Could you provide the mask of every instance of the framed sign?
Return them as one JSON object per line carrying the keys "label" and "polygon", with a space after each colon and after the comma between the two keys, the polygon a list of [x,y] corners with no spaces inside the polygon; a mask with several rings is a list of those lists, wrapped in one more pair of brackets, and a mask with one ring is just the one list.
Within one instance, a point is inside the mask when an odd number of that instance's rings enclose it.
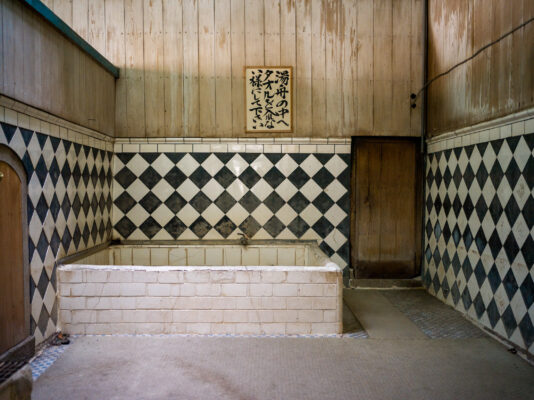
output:
{"label": "framed sign", "polygon": [[247,66],[245,69],[245,105],[246,133],[275,133],[292,132],[292,67],[277,67],[261,66],[257,67]]}

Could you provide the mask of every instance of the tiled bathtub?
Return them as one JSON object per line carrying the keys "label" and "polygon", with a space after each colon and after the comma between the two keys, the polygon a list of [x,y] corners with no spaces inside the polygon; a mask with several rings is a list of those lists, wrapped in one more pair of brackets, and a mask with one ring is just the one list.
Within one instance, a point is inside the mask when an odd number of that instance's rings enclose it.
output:
{"label": "tiled bathtub", "polygon": [[329,260],[320,250],[315,242],[277,241],[254,242],[246,246],[227,241],[206,243],[194,241],[181,244],[157,245],[152,244],[140,245],[124,244],[110,246],[95,253],[59,267],[60,323],[64,332],[81,334],[158,333],[242,334],[336,334],[342,331],[342,275],[340,267]]}

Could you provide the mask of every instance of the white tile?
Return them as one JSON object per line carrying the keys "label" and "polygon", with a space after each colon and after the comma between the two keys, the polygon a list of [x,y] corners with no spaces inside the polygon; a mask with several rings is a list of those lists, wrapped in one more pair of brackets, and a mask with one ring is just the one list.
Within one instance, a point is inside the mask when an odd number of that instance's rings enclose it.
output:
{"label": "white tile", "polygon": [[284,201],[288,201],[297,193],[298,189],[287,179],[285,179],[276,189],[276,191]]}
{"label": "white tile", "polygon": [[247,218],[249,214],[248,213],[239,203],[236,203],[226,214],[231,221],[238,226],[239,225]]}
{"label": "white tile", "polygon": [[6,108],[5,109],[5,114],[4,119],[5,117],[5,122],[9,124],[14,125],[16,126],[18,123],[17,112],[13,110]]}
{"label": "white tile", "polygon": [[200,152],[205,153],[210,152],[210,144],[195,144],[197,143],[193,144],[193,152]]}
{"label": "white tile", "polygon": [[340,208],[337,204],[335,204],[326,212],[325,216],[328,220],[330,222],[335,226],[337,226],[343,219],[347,217],[347,213]]}
{"label": "white tile", "polygon": [[172,194],[174,193],[174,189],[165,179],[161,179],[152,189],[152,193],[153,193],[163,202]]}
{"label": "white tile", "polygon": [[276,212],[276,216],[285,226],[289,225],[298,214],[293,210],[293,208],[286,203]]}
{"label": "white tile", "polygon": [[21,113],[17,113],[18,122],[17,125],[22,128],[29,129],[30,129],[30,118],[28,115]]}
{"label": "white tile", "polygon": [[[310,179],[306,182],[306,183],[300,190],[303,195],[310,201],[312,201],[323,191],[314,180]],[[337,179],[336,181],[333,182],[337,182]]]}
{"label": "white tile", "polygon": [[272,193],[273,189],[262,177],[251,189],[251,192],[258,197],[258,199],[262,201],[264,200]]}
{"label": "white tile", "polygon": [[334,201],[338,201],[347,191],[347,190],[338,180],[334,180],[325,190],[325,191]]}
{"label": "white tile", "polygon": [[249,266],[255,266],[260,265],[259,262],[259,249],[257,248],[247,247],[243,247],[242,250],[242,265]]}
{"label": "white tile", "polygon": [[168,152],[168,153],[176,151],[175,150],[175,145],[173,144],[158,144],[157,147],[158,152]]}
{"label": "white tile", "polygon": [[236,179],[230,185],[226,190],[235,200],[240,200],[248,190],[248,189],[240,180]]}
{"label": "white tile", "polygon": [[242,144],[228,144],[228,152],[235,152],[237,153],[242,152],[246,152],[246,145]]}
{"label": "white tile", "polygon": [[192,174],[198,167],[200,165],[190,154],[186,154],[177,164],[177,166],[184,174],[188,176]]}
{"label": "white tile", "polygon": [[260,265],[266,265],[270,266],[277,265],[277,249],[272,247],[261,247],[260,250]]}
{"label": "white tile", "polygon": [[178,192],[185,200],[189,201],[200,191],[196,185],[189,179],[186,179],[178,188]]}
{"label": "white tile", "polygon": [[239,177],[244,170],[248,167],[248,164],[240,155],[236,154],[227,164],[226,162],[226,166],[235,176]]}
{"label": "white tile", "polygon": [[220,160],[218,157],[213,154],[211,154],[211,155],[207,157],[205,161],[202,163],[202,167],[212,176],[216,175],[219,171],[224,165]]}
{"label": "white tile", "polygon": [[127,247],[125,247],[120,249],[120,264],[123,265],[133,265],[133,256],[132,249]]}
{"label": "white tile", "polygon": [[242,265],[241,260],[241,247],[225,247],[224,250],[224,265],[227,266],[237,266]]}
{"label": "white tile", "polygon": [[224,215],[224,213],[213,203],[212,203],[202,212],[202,216],[211,226],[215,226]]}
{"label": "white tile", "polygon": [[187,258],[186,249],[184,248],[173,248],[169,250],[169,264],[173,266],[186,266],[187,264]]}
{"label": "white tile", "polygon": [[313,204],[310,203],[300,214],[300,217],[310,226],[312,226],[322,215]]}
{"label": "white tile", "polygon": [[198,217],[200,215],[190,204],[186,204],[178,213],[177,216],[182,222],[188,226],[192,224]]}
{"label": "white tile", "polygon": [[480,139],[479,137],[480,143],[483,143],[489,141],[489,135],[490,131],[489,130],[485,130],[480,132]]}
{"label": "white tile", "polygon": [[345,154],[350,154],[351,148],[350,144],[342,145],[337,145],[336,143],[335,148],[336,153]]}
{"label": "white tile", "polygon": [[50,134],[50,123],[46,121],[42,121],[41,119],[40,123],[39,132],[43,133],[44,134]]}
{"label": "white tile", "polygon": [[262,153],[263,151],[263,145],[259,144],[253,144],[255,145],[249,144],[246,145],[246,150],[244,150],[248,153]]}
{"label": "white tile", "polygon": [[287,144],[291,143],[293,142],[293,138],[289,137],[282,137],[278,138],[274,138],[274,143]]}
{"label": "white tile", "polygon": [[264,153],[280,153],[281,151],[281,145],[277,144],[271,145],[266,145],[268,144],[264,145]]}
{"label": "white tile", "polygon": [[160,154],[160,156],[156,158],[152,164],[151,165],[161,176],[165,176],[175,165],[168,157],[162,154]]}
{"label": "white tile", "polygon": [[296,248],[295,251],[295,265],[300,266],[302,266],[306,265],[305,253],[305,249],[303,248]]}
{"label": "white tile", "polygon": [[297,265],[295,263],[295,257],[296,255],[295,248],[278,248],[278,265],[289,266]]}
{"label": "white tile", "polygon": [[155,266],[160,266],[169,265],[169,252],[168,248],[165,248],[153,247],[151,248],[150,249],[150,253],[151,261],[150,265]]}
{"label": "white tile", "polygon": [[299,145],[299,152],[302,153],[316,153],[317,151],[317,146],[313,144],[314,145],[310,144],[302,145],[303,144]]}
{"label": "white tile", "polygon": [[505,138],[510,137],[512,133],[511,126],[512,125],[505,125],[500,127],[500,137],[501,139]]}
{"label": "white tile", "polygon": [[298,165],[290,156],[286,154],[275,164],[275,165],[279,171],[280,170],[286,177],[290,175],[298,166]]}
{"label": "white tile", "polygon": [[289,153],[299,153],[299,150],[300,148],[298,144],[283,144],[282,147],[281,152],[286,154]]}
{"label": "white tile", "polygon": [[273,166],[272,162],[264,155],[260,154],[250,165],[262,178]]}
{"label": "white tile", "polygon": [[138,227],[151,215],[139,204],[137,204],[127,213],[127,217]]}
{"label": "white tile", "polygon": [[218,152],[225,153],[228,151],[228,147],[227,144],[218,143],[216,144],[211,144],[210,147],[210,151],[213,152]]}
{"label": "white tile", "polygon": [[222,266],[223,264],[223,249],[214,247],[212,248],[206,248],[205,251],[205,264],[211,266]]}
{"label": "white tile", "polygon": [[149,163],[139,154],[135,154],[127,164],[128,169],[129,169],[138,177],[149,167]]}
{"label": "white tile", "polygon": [[205,265],[205,249],[202,247],[197,248],[193,247],[189,247],[188,249],[187,247],[187,253],[188,265],[193,266],[200,266]]}
{"label": "white tile", "polygon": [[40,131],[40,120],[34,117],[30,117],[29,124],[29,129],[33,131]]}
{"label": "white tile", "polygon": [[202,189],[203,193],[211,200],[214,201],[221,195],[224,190],[224,189],[216,180],[212,178]]}
{"label": "white tile", "polygon": [[150,249],[148,248],[133,248],[132,251],[132,260],[135,266],[136,265],[140,265],[149,266],[150,264]]}
{"label": "white tile", "polygon": [[516,136],[523,135],[525,132],[525,122],[523,121],[518,121],[520,122],[513,123],[511,128],[512,132],[511,131],[512,136]]}
{"label": "white tile", "polygon": [[322,164],[315,156],[311,155],[310,154],[300,165],[300,167],[311,177],[312,177],[321,169],[322,165]]}
{"label": "white tile", "polygon": [[251,214],[254,219],[261,225],[263,226],[273,215],[272,211],[267,208],[265,204],[261,203]]}
{"label": "white tile", "polygon": [[341,173],[348,167],[347,163],[340,158],[336,153],[325,165],[325,167],[328,171],[329,172],[336,177]]}
{"label": "white tile", "polygon": [[322,145],[317,145],[317,152],[320,153],[334,153],[335,149],[335,146],[333,145],[320,144]]}
{"label": "white tile", "polygon": [[157,152],[157,144],[141,144],[140,147],[140,152],[149,152],[153,153]]}
{"label": "white tile", "polygon": [[139,151],[139,146],[138,144],[124,143],[122,146],[122,151],[125,152],[131,152],[138,153]]}
{"label": "white tile", "polygon": [[189,153],[193,151],[193,145],[191,144],[176,144],[175,147],[175,151],[178,152],[182,152]]}

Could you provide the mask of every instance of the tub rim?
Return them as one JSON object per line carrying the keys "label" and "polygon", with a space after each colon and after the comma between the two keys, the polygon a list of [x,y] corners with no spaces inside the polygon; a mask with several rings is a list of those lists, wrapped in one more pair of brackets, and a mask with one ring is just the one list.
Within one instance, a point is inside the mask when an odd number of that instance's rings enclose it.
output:
{"label": "tub rim", "polygon": [[[231,240],[212,239],[208,240],[111,240],[62,258],[57,261],[58,269],[65,270],[77,270],[62,268],[76,265],[85,266],[85,269],[108,269],[119,270],[125,268],[112,268],[115,267],[138,267],[142,270],[157,271],[156,268],[160,267],[167,268],[160,271],[176,270],[179,271],[187,271],[189,267],[196,271],[201,270],[231,270],[235,271],[240,270],[252,270],[249,268],[266,271],[270,268],[284,268],[282,269],[271,269],[274,271],[307,271],[311,270],[316,271],[342,271],[341,267],[334,263],[330,259],[320,248],[317,240],[279,239],[266,239],[250,240],[246,246],[242,245],[239,239]],[[103,250],[116,246],[154,247],[205,246],[235,246],[242,247],[265,246],[292,246],[290,245],[307,246],[311,246],[315,248],[323,254],[326,261],[323,265],[313,266],[285,266],[281,265],[273,266],[263,265],[253,266],[162,266],[138,265],[118,265],[110,264],[106,265],[86,264],[73,264],[77,261]],[[103,268],[87,268],[89,267],[105,267]],[[334,265],[337,269],[331,269]],[[327,268],[322,270],[318,268]]]}

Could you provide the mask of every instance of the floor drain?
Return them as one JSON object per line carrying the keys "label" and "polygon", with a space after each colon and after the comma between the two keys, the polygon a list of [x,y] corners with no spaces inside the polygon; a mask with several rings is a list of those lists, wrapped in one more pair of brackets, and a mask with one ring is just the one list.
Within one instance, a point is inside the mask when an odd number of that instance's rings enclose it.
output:
{"label": "floor drain", "polygon": [[16,372],[23,366],[26,364],[26,360],[11,360],[9,361],[4,361],[0,362],[0,384],[4,382]]}

